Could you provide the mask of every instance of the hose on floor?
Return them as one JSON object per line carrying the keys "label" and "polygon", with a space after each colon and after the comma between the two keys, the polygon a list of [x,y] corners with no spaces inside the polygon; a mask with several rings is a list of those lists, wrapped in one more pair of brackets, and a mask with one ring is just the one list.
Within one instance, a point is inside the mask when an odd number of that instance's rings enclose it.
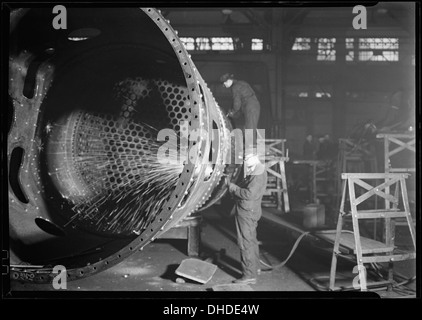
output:
{"label": "hose on floor", "polygon": [[260,262],[268,268],[269,269],[261,270],[264,271],[270,271],[279,268],[283,267],[289,260],[296,250],[301,240],[311,232],[303,232],[298,238],[294,244],[288,256],[284,261],[279,264],[275,265],[269,265],[260,259]]}
{"label": "hose on floor", "polygon": [[[396,272],[395,275],[405,280],[400,282],[392,281],[392,287],[394,291],[400,294],[404,297],[411,297],[416,295],[416,291],[411,289],[405,286],[415,281],[416,277],[407,278],[400,274]],[[270,265],[266,263],[260,258],[261,265],[262,264],[268,268],[261,271],[271,271],[275,269],[282,268],[289,260],[292,256],[296,250],[299,244],[303,238],[312,232],[303,232],[296,240],[288,256],[285,260],[280,263],[276,265]],[[314,277],[308,280],[316,289],[323,291],[330,291],[329,287],[319,284],[316,280],[328,279],[329,281],[330,276],[321,276],[317,277]],[[384,279],[384,278],[381,272],[382,267],[376,263],[370,263],[373,269],[380,279]],[[340,287],[342,291],[351,290],[356,290],[355,286],[348,286],[344,287]],[[379,287],[373,288],[372,291],[379,291],[384,290],[388,287],[384,285]],[[324,230],[324,233],[336,233],[336,230]],[[354,233],[349,230],[342,230],[342,232]],[[337,275],[337,280],[341,280],[338,277]],[[347,279],[346,276],[342,278]]]}
{"label": "hose on floor", "polygon": [[[278,264],[273,266],[266,263],[260,259],[260,261],[265,267],[269,268],[261,271],[270,271],[279,268],[283,267],[289,260],[296,250],[301,240],[306,236],[312,232],[307,231],[302,233],[301,234],[297,239],[292,248],[287,258],[282,262]],[[337,231],[335,230],[324,230],[324,233],[334,233]],[[342,230],[342,232],[345,232],[354,233],[349,230]]]}

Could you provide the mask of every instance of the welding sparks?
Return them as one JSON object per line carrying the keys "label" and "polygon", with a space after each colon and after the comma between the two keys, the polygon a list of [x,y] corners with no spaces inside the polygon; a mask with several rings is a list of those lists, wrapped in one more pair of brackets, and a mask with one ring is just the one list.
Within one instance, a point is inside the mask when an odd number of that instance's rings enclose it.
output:
{"label": "welding sparks", "polygon": [[80,135],[76,144],[77,148],[73,158],[75,167],[79,173],[90,187],[91,195],[89,199],[74,203],[73,210],[75,214],[71,220],[86,221],[95,227],[98,231],[122,234],[138,234],[152,222],[175,187],[183,168],[183,164],[177,159],[172,159],[166,166],[158,161],[157,153],[162,143],[155,140],[158,130],[146,124],[135,123],[129,120],[123,123],[113,120],[107,121],[107,128],[103,127],[104,116],[85,115],[85,121],[79,126],[86,135]]}

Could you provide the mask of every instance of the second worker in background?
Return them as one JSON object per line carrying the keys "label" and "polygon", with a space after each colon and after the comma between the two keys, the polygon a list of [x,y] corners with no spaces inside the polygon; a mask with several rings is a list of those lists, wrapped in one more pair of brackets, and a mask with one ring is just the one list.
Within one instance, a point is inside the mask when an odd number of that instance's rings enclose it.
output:
{"label": "second worker in background", "polygon": [[[231,88],[233,100],[233,104],[227,115],[229,117],[236,119],[243,115],[244,119],[243,132],[245,140],[245,148],[247,148],[256,145],[258,123],[260,115],[260,104],[254,90],[252,88],[247,82],[235,79],[233,74],[227,73],[220,77],[220,80],[226,88]],[[246,133],[248,129],[251,130],[249,134]],[[252,138],[252,141],[248,141]]]}

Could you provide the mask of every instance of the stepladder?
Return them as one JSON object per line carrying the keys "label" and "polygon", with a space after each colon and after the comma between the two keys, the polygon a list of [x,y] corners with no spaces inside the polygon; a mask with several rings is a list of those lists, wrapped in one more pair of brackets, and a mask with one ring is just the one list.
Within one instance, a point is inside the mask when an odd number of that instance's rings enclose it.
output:
{"label": "stepladder", "polygon": [[[395,172],[409,173],[412,179],[407,179],[407,183],[409,195],[409,202],[414,205],[416,200],[415,184],[416,160],[416,137],[414,132],[403,132],[399,133],[395,132],[396,133],[383,133],[377,134],[376,138],[382,138],[384,146],[384,170],[386,173]],[[397,226],[401,225],[406,226],[406,222],[403,218],[401,221],[397,221]],[[413,216],[415,217],[416,213],[414,206],[411,206]]]}
{"label": "stepladder", "polygon": [[[331,264],[329,289],[333,291],[341,289],[335,286],[337,262],[340,251],[340,246],[349,248],[357,267],[359,281],[355,289],[367,292],[368,287],[383,285],[390,287],[394,284],[394,273],[393,266],[394,262],[415,259],[416,255],[416,234],[409,207],[406,184],[407,173],[344,173],[341,175],[342,181],[342,193]],[[395,219],[406,219],[412,242],[413,250],[402,250],[395,245]],[[373,219],[384,219],[385,235],[384,242],[361,236],[361,224]],[[368,283],[366,267],[379,263],[388,264],[387,278]],[[352,223],[352,232],[344,232],[344,221],[350,216]],[[379,197],[383,203],[382,207],[373,208],[374,201],[367,201],[372,197]]]}
{"label": "stepladder", "polygon": [[374,173],[378,172],[378,168],[375,146],[369,142],[364,140],[360,142],[360,143],[351,139],[339,139],[339,150],[336,167],[336,176],[339,177],[335,180],[336,200],[336,207],[339,207],[341,200],[341,189],[342,183],[341,178],[341,173],[348,172],[350,173],[355,172],[369,172]]}
{"label": "stepladder", "polygon": [[[268,178],[267,182],[266,195],[270,195],[270,198],[275,198],[275,203],[278,211],[282,211],[286,213],[290,212],[290,207],[287,187],[287,183],[285,165],[285,158],[282,157],[278,158],[274,158],[270,160],[266,161],[265,166],[268,173]],[[263,201],[263,206],[271,206],[268,204]]]}
{"label": "stepladder", "polygon": [[288,193],[285,163],[289,161],[288,152],[285,148],[286,139],[264,139],[261,137],[257,140],[261,143],[265,144],[265,167],[268,174],[267,186],[262,203],[264,207],[276,206],[277,210],[286,213],[290,212],[290,206]]}

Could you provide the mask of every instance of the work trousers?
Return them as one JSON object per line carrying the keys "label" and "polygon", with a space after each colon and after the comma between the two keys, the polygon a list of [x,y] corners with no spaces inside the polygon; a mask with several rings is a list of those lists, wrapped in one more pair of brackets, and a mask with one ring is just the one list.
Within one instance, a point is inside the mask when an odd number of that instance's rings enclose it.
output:
{"label": "work trousers", "polygon": [[[251,103],[251,105],[247,107],[247,108],[244,114],[244,120],[245,120],[243,129],[244,137],[245,141],[244,139],[245,150],[249,147],[256,146],[257,144],[257,130],[260,113],[260,107],[258,102],[255,103]],[[252,129],[253,131],[252,135],[247,135],[246,133],[246,129]]]}
{"label": "work trousers", "polygon": [[257,276],[257,271],[260,265],[259,254],[259,245],[258,245],[256,228],[260,217],[255,215],[251,212],[244,212],[243,210],[241,214],[237,213],[235,218],[236,222],[237,235],[238,239],[238,243],[240,250],[241,266],[244,277],[253,277],[253,278]]}

